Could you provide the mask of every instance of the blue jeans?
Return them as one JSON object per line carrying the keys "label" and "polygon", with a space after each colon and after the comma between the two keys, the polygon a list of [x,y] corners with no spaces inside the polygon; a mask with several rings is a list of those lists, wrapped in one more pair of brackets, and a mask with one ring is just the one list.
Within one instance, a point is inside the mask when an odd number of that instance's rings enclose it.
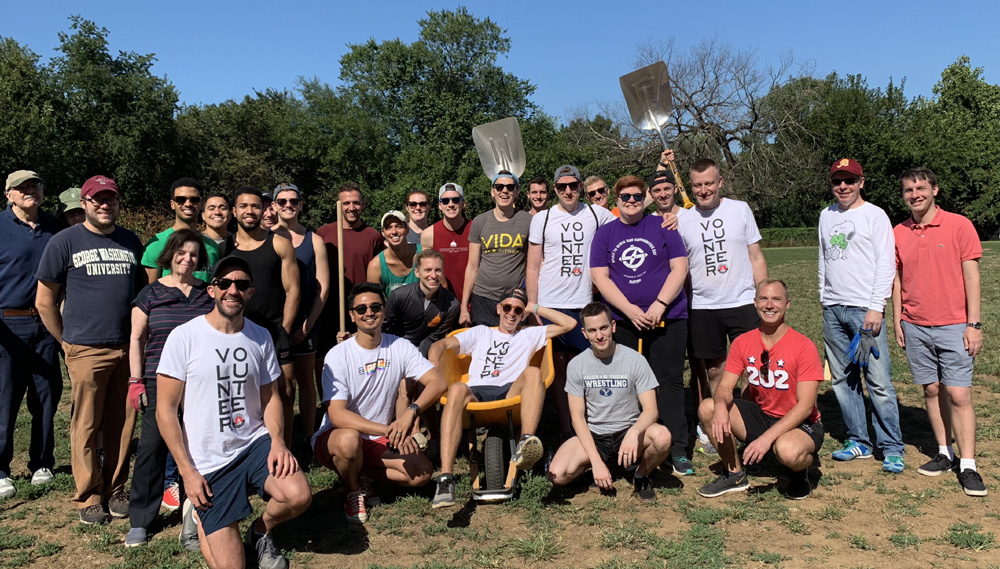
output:
{"label": "blue jeans", "polygon": [[886,456],[904,456],[905,452],[901,434],[897,397],[891,381],[891,368],[885,321],[876,339],[880,358],[871,357],[864,383],[860,367],[850,362],[847,354],[852,338],[862,328],[867,308],[835,305],[823,307],[823,331],[827,358],[831,368],[833,389],[839,403],[849,439],[873,447],[868,432],[863,388],[867,384],[877,445]]}

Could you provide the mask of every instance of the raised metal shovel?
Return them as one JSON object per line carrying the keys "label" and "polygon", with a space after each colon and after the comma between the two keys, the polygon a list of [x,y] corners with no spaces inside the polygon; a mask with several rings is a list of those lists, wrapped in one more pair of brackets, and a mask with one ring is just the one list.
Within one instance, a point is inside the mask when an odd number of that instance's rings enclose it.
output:
{"label": "raised metal shovel", "polygon": [[[669,148],[662,130],[671,120],[672,104],[672,96],[667,68],[662,60],[620,77],[620,83],[633,124],[640,130],[656,129],[665,150]],[[668,165],[676,181],[676,185],[681,193],[684,207],[688,209],[695,206],[688,196],[676,165],[671,161]]]}
{"label": "raised metal shovel", "polygon": [[473,140],[485,174],[491,181],[501,169],[509,171],[519,178],[525,169],[526,160],[518,122],[513,116],[500,120],[473,127],[472,132]]}

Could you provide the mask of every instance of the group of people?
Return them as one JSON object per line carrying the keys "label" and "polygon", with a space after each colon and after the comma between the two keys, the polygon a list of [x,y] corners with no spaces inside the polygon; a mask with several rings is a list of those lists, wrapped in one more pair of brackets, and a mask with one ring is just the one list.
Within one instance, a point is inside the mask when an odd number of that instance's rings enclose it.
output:
{"label": "group of people", "polygon": [[[434,508],[455,505],[455,463],[466,405],[521,396],[521,421],[512,463],[529,470],[544,456],[541,428],[560,440],[546,472],[553,485],[564,485],[591,469],[597,487],[609,489],[614,476],[628,471],[639,500],[656,500],[649,475],[661,466],[678,476],[693,475],[688,443],[722,460],[722,474],[698,490],[706,498],[749,488],[747,472],[771,452],[787,472],[786,496],[801,500],[812,491],[807,471],[816,460],[825,434],[816,402],[824,367],[814,343],[784,322],[791,298],[785,282],[769,277],[753,212],[745,202],[722,196],[722,170],[712,159],[695,160],[689,173],[695,208],[680,208],[666,150],[648,180],[626,175],[609,185],[568,165],[529,181],[528,211],[517,209],[521,181],[505,170],[490,180],[493,209],[467,219],[464,187],[447,182],[436,192],[441,221],[429,224],[430,194],[420,189],[406,194],[403,211],[385,212],[378,232],[361,219],[366,204],[358,184],[346,183],[339,191],[344,227],[331,223],[312,231],[298,222],[304,198],[296,185],[284,182],[267,194],[247,185],[230,198],[183,177],[169,188],[174,224],[143,245],[134,233],[116,224],[122,202],[115,180],[99,175],[62,194],[63,220],[41,211],[45,185],[37,173],[21,169],[6,178],[7,207],[0,215],[0,301],[3,305],[0,350],[0,498],[17,492],[10,478],[15,418],[25,394],[33,424],[28,466],[32,485],[53,480],[54,416],[62,389],[61,353],[72,385],[71,461],[81,524],[129,516],[128,547],[145,544],[159,507],[183,508],[182,542],[201,549],[210,567],[243,566],[239,521],[253,513],[246,496],[250,487],[268,502],[245,536],[261,567],[288,566],[270,535],[273,528],[308,509],[312,493],[293,452],[293,433],[308,440],[316,464],[335,470],[346,487],[345,516],[364,524],[380,483],[419,486],[435,481]],[[935,204],[939,189],[933,171],[914,167],[899,178],[910,218],[893,228],[883,210],[860,197],[865,181],[860,163],[844,158],[831,166],[830,183],[835,203],[820,213],[819,285],[826,356],[848,436],[835,460],[866,459],[878,446],[886,472],[904,471],[904,448],[890,366],[884,308],[891,295],[896,341],[905,348],[915,383],[922,386],[938,450],[917,472],[933,477],[953,470],[967,495],[987,495],[975,462],[975,415],[971,400],[972,362],[982,346],[978,261],[983,251],[970,221]],[[468,382],[445,380],[437,366],[447,351],[470,355]],[[549,391],[530,358],[552,340],[555,382]],[[130,491],[128,450],[138,415],[143,422]],[[337,294],[346,296],[349,331],[337,327]],[[694,409],[686,410],[683,369],[689,358]],[[425,454],[429,437],[439,439],[440,471]],[[868,387],[875,437],[868,435],[864,388]],[[541,424],[546,401],[555,408],[555,424]],[[341,249],[344,281],[331,266]],[[293,422],[297,392],[300,424]]]}

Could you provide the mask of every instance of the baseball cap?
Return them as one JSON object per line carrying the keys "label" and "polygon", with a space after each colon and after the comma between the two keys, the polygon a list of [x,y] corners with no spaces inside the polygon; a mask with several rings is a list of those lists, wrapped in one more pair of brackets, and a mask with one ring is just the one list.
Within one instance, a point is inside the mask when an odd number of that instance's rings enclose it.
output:
{"label": "baseball cap", "polygon": [[43,181],[36,172],[27,170],[19,170],[9,174],[6,180],[5,191],[17,186],[29,180],[35,179],[42,183]]}
{"label": "baseball cap", "polygon": [[861,165],[853,159],[844,158],[837,161],[831,166],[830,175],[832,175],[838,172],[846,172],[863,177],[863,171]]}
{"label": "baseball cap", "polygon": [[81,188],[70,188],[60,193],[59,198],[60,202],[64,205],[63,211],[67,211],[75,209],[82,209],[81,196]]}
{"label": "baseball cap", "polygon": [[266,192],[262,192],[261,197],[262,197],[262,201],[267,202],[273,202],[273,194],[271,193]]}
{"label": "baseball cap", "polygon": [[662,170],[653,173],[648,179],[647,186],[651,188],[660,183],[665,183],[676,184],[676,181],[673,175],[670,171]]}
{"label": "baseball cap", "polygon": [[301,198],[301,193],[299,189],[295,184],[288,182],[282,182],[275,187],[271,195],[277,196],[280,192],[285,191],[295,191],[297,195]]}
{"label": "baseball cap", "polygon": [[500,303],[509,298],[519,300],[527,306],[527,298],[525,290],[519,287],[507,287],[502,293],[498,303]]}
{"label": "baseball cap", "polygon": [[81,193],[82,198],[92,196],[102,191],[112,191],[116,194],[120,193],[114,180],[102,175],[98,175],[90,178],[82,184]]}
{"label": "baseball cap", "polygon": [[217,262],[213,270],[212,277],[214,279],[226,274],[233,269],[238,269],[243,271],[249,276],[251,281],[253,280],[253,275],[251,267],[247,260],[241,257],[233,255],[228,255]]}
{"label": "baseball cap", "polygon": [[438,194],[439,200],[443,195],[443,194],[449,191],[454,191],[458,193],[460,197],[464,200],[464,189],[460,185],[453,183],[446,183],[440,187]]}
{"label": "baseball cap", "polygon": [[577,168],[571,165],[563,165],[558,168],[555,172],[553,180],[554,182],[558,181],[561,177],[570,176],[576,178],[577,181],[581,182],[583,181],[579,171]]}
{"label": "baseball cap", "polygon": [[397,210],[391,210],[383,215],[381,219],[380,226],[385,227],[387,219],[394,218],[396,219],[405,225],[407,223],[405,214]]}

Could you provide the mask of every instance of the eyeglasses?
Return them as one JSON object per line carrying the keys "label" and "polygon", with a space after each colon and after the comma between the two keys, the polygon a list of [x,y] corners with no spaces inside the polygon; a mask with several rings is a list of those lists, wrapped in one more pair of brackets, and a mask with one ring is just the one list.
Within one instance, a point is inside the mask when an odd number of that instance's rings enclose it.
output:
{"label": "eyeglasses", "polygon": [[511,312],[512,309],[515,315],[520,316],[525,312],[523,307],[511,304],[502,304],[501,307],[502,311],[506,314]]}
{"label": "eyeglasses", "polygon": [[[417,208],[419,207],[424,208],[428,207],[429,203],[425,201],[421,202],[409,201],[406,205],[411,208]],[[452,198],[447,198],[450,199]]]}
{"label": "eyeglasses", "polygon": [[769,351],[765,349],[760,355],[760,374],[762,378],[768,378],[768,371],[770,361],[769,358]]}
{"label": "eyeglasses", "polygon": [[282,198],[274,200],[280,207],[285,207],[288,203],[293,207],[297,207],[302,201],[298,198]]}
{"label": "eyeglasses", "polygon": [[439,202],[444,205],[448,205],[453,203],[457,204],[461,204],[462,198],[460,197],[443,197],[439,198]]}
{"label": "eyeglasses", "polygon": [[200,203],[202,198],[199,196],[173,196],[172,201],[179,205],[183,205],[188,202],[196,205]]}
{"label": "eyeglasses", "polygon": [[505,191],[513,192],[517,190],[517,185],[512,183],[510,184],[494,184],[492,188],[498,192]]}
{"label": "eyeglasses", "polygon": [[370,308],[373,314],[378,314],[382,311],[383,305],[382,303],[373,303],[369,305],[364,304],[358,305],[352,308],[355,313],[360,316],[366,314]]}
{"label": "eyeglasses", "polygon": [[580,182],[576,181],[568,183],[556,183],[554,184],[557,191],[563,191],[568,188],[572,191],[579,191],[581,184]]}
{"label": "eyeglasses", "polygon": [[117,206],[120,202],[120,198],[117,196],[112,196],[104,198],[90,197],[83,198],[83,200],[94,204],[98,206],[104,206],[102,205],[113,206]]}
{"label": "eyeglasses", "polygon": [[619,193],[618,198],[624,203],[628,203],[632,201],[639,202],[643,202],[643,194],[639,193]]}
{"label": "eyeglasses", "polygon": [[607,191],[607,187],[601,187],[587,192],[588,197],[592,199],[598,195],[604,195]]}
{"label": "eyeglasses", "polygon": [[228,290],[234,283],[239,292],[244,292],[252,287],[252,281],[248,279],[239,279],[217,278],[212,280],[212,285],[222,290]]}
{"label": "eyeglasses", "polygon": [[844,183],[848,185],[852,185],[857,184],[861,177],[852,177],[850,178],[845,178],[835,179],[831,180],[831,184],[833,187],[837,187]]}

